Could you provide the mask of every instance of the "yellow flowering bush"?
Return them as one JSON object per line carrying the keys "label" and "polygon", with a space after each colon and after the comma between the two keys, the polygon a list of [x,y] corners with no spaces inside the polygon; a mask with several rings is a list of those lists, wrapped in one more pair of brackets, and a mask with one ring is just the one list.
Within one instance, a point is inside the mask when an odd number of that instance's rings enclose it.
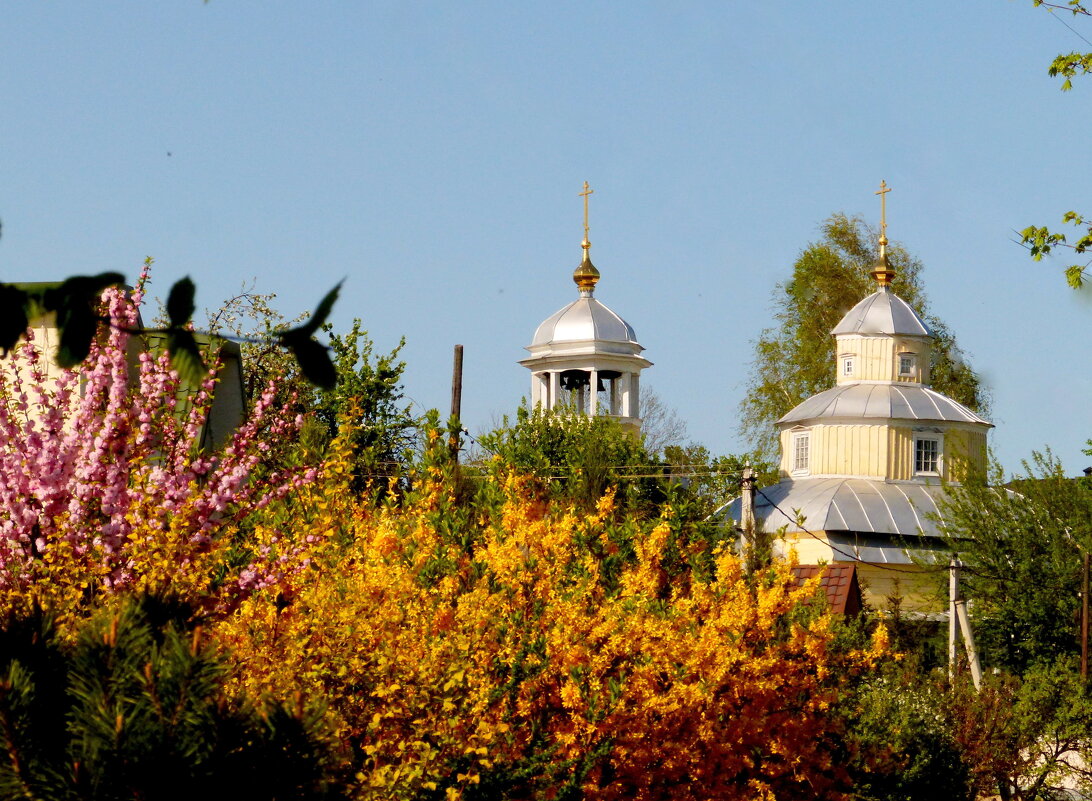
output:
{"label": "yellow flowering bush", "polygon": [[713,554],[714,576],[704,581],[664,562],[664,553],[694,550],[670,507],[648,523],[617,514],[609,494],[591,514],[541,502],[518,475],[507,477],[500,506],[473,513],[452,489],[452,479],[438,458],[424,465],[415,491],[400,504],[373,505],[347,494],[335,460],[324,481],[300,492],[296,519],[315,535],[313,545],[297,555],[307,566],[287,571],[280,585],[252,595],[216,627],[216,637],[236,658],[232,682],[240,693],[323,699],[354,775],[356,798],[584,797],[597,799],[841,797],[840,730],[828,710],[844,683],[858,672],[870,669],[886,647],[881,629],[868,650],[836,649],[831,618],[800,603],[814,596],[815,585],[795,586],[788,564],[745,577],[738,559],[722,546]]}

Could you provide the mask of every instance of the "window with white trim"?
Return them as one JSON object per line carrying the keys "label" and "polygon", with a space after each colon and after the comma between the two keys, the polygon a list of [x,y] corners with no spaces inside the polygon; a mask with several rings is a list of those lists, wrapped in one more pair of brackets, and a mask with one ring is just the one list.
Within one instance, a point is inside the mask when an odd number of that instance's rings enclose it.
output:
{"label": "window with white trim", "polygon": [[914,438],[914,473],[918,475],[940,475],[942,451],[941,445],[942,439],[938,436],[922,436]]}
{"label": "window with white trim", "polygon": [[854,374],[855,360],[854,354],[842,356],[842,376],[851,376]]}
{"label": "window with white trim", "polygon": [[794,433],[792,440],[792,470],[793,474],[800,474],[809,472],[810,468],[810,432],[806,432]]}
{"label": "window with white trim", "polygon": [[913,377],[915,370],[915,354],[911,353],[903,353],[899,355],[899,376],[904,377]]}

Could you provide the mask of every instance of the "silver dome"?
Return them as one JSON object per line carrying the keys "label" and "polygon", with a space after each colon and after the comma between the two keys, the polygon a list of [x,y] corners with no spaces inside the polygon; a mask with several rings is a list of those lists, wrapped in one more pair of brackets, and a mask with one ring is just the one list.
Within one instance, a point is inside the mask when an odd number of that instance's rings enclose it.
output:
{"label": "silver dome", "polygon": [[[868,534],[913,536],[919,532],[934,538],[944,533],[941,515],[941,506],[937,503],[947,495],[946,487],[938,483],[893,482],[856,478],[815,478],[783,481],[756,494],[755,515],[761,520],[765,531],[775,533],[784,525],[789,532],[809,531],[814,532],[850,532]],[[738,521],[740,517],[740,499],[735,499],[714,513]],[[883,554],[859,554],[865,561],[892,561],[890,549]],[[796,521],[796,512],[803,517],[803,529]]]}
{"label": "silver dome", "polygon": [[855,383],[840,385],[815,395],[801,403],[778,421],[780,425],[819,419],[843,418],[847,419],[918,420],[956,422],[992,425],[961,404],[929,388],[919,385],[903,383]]}
{"label": "silver dome", "polygon": [[594,341],[611,341],[638,345],[634,329],[627,322],[606,306],[593,297],[580,297],[551,316],[538,326],[530,347],[559,342]]}
{"label": "silver dome", "polygon": [[930,330],[913,309],[902,299],[884,288],[864,298],[846,314],[832,332],[833,335],[850,334],[874,335],[878,334],[928,337],[932,335]]}

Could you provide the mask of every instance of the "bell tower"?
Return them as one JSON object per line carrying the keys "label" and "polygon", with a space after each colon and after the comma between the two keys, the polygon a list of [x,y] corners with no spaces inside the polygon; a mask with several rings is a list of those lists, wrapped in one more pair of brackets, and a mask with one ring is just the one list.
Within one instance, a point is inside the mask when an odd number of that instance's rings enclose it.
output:
{"label": "bell tower", "polygon": [[589,415],[610,416],[631,427],[640,428],[640,372],[653,364],[640,355],[644,349],[637,341],[634,329],[621,317],[593,296],[601,274],[591,261],[588,216],[588,198],[593,192],[586,181],[580,195],[584,202],[584,235],[581,245],[583,259],[572,275],[578,289],[578,298],[548,318],[538,326],[528,350],[531,355],[519,362],[532,372],[530,404],[550,410],[567,407]]}

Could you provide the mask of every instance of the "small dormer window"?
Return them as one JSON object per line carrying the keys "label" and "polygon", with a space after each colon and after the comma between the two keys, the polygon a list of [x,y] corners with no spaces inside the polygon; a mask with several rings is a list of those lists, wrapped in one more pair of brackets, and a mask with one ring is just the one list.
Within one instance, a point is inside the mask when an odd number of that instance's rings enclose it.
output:
{"label": "small dormer window", "polygon": [[916,436],[914,442],[914,475],[939,475],[942,461],[942,438],[938,435],[932,436]]}
{"label": "small dormer window", "polygon": [[792,442],[792,473],[795,475],[808,473],[810,470],[810,432],[804,431],[793,434]]}
{"label": "small dormer window", "polygon": [[903,353],[899,355],[899,371],[898,373],[900,377],[913,377],[915,373],[916,361],[916,356],[912,353]]}
{"label": "small dormer window", "polygon": [[842,370],[841,372],[842,376],[850,376],[854,375],[855,363],[855,356],[851,354],[842,356]]}

